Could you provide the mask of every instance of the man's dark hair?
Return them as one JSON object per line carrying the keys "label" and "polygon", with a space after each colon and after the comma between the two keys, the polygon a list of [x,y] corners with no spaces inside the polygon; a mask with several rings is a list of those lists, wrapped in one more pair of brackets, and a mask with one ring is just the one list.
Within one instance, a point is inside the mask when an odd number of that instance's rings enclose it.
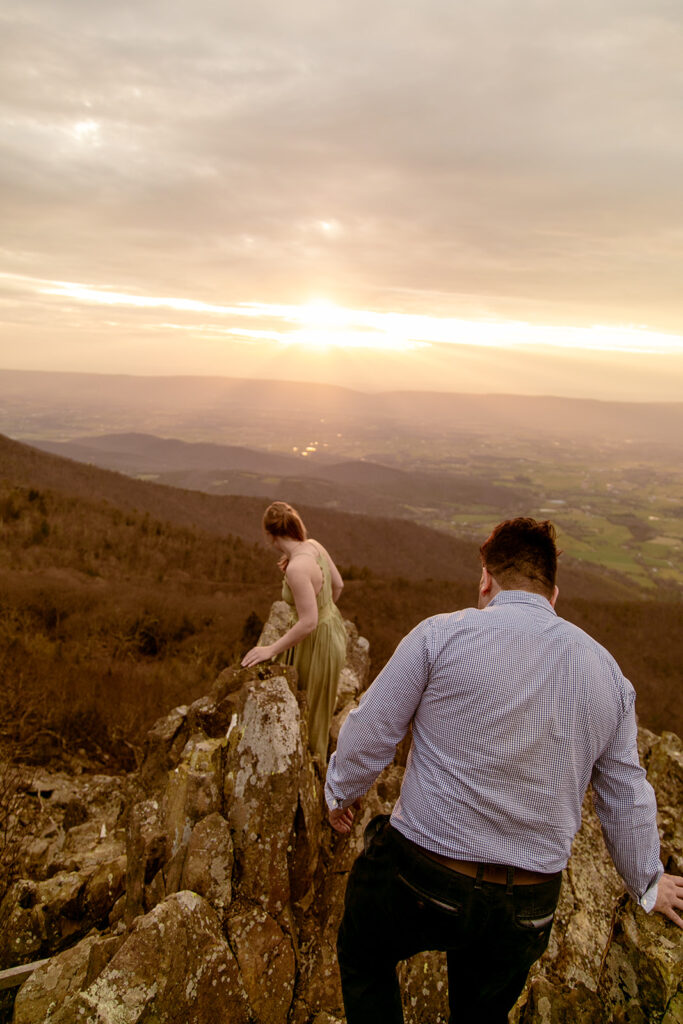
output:
{"label": "man's dark hair", "polygon": [[516,518],[499,524],[480,548],[481,562],[502,589],[522,589],[531,590],[548,597],[552,595],[556,581],[558,552],[555,543],[556,533],[553,524],[549,521],[539,522],[531,518]]}

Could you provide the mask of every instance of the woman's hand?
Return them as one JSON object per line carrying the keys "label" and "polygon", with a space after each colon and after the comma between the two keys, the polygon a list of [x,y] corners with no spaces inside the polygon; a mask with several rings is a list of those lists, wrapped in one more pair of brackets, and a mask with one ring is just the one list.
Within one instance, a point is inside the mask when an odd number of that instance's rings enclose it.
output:
{"label": "woman's hand", "polygon": [[251,667],[260,663],[271,659],[274,655],[271,644],[266,646],[257,646],[252,648],[243,658],[241,663],[242,667]]}
{"label": "woman's hand", "polygon": [[281,571],[285,573],[289,563],[289,557],[286,555],[282,555],[277,564]]}

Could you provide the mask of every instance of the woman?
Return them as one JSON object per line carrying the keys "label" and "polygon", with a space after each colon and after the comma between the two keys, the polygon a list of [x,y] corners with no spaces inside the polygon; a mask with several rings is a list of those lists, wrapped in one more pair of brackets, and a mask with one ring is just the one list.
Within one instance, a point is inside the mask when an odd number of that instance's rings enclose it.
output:
{"label": "woman", "polygon": [[268,506],[263,518],[263,526],[270,543],[282,556],[278,563],[285,575],[281,597],[292,606],[292,625],[283,636],[270,645],[252,648],[242,660],[242,666],[249,667],[279,656],[282,663],[295,665],[301,685],[307,692],[309,745],[324,769],[326,764],[330,725],[335,706],[339,675],[346,657],[346,634],[341,615],[335,603],[342,592],[343,582],[337,567],[321,544],[308,536],[302,519],[289,504],[277,501]]}

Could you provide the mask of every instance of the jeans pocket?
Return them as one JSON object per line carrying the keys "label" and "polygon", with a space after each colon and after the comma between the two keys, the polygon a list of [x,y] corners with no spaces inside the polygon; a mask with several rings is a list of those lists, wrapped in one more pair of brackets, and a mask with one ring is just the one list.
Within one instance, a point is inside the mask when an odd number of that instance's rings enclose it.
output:
{"label": "jeans pocket", "polygon": [[458,917],[462,915],[463,911],[463,905],[451,898],[440,895],[435,895],[413,881],[408,879],[400,871],[395,877],[417,898],[418,902],[451,916]]}

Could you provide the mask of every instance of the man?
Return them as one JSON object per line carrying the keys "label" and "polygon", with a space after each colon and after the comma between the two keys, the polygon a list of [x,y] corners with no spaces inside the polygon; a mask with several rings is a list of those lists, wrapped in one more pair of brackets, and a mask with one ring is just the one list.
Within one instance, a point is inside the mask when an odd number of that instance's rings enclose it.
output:
{"label": "man", "polygon": [[482,546],[479,607],[432,617],[419,624],[404,640],[344,724],[327,773],[326,794],[331,825],[341,833],[349,832],[358,801],[389,762],[412,721],[412,744],[399,798],[390,818],[375,818],[366,829],[365,848],[350,873],[338,948],[347,1024],[401,1024],[403,1016],[395,968],[398,961],[426,949],[447,950],[450,1020],[494,1024],[505,1022],[524,985],[530,967],[547,947],[564,868],[581,818],[581,805],[589,782],[610,854],[631,895],[648,911],[656,909],[683,928],[683,879],[664,874],[659,854],[655,796],[638,761],[633,689],[605,648],[555,613],[557,554],[553,524],[516,518],[500,524]]}

